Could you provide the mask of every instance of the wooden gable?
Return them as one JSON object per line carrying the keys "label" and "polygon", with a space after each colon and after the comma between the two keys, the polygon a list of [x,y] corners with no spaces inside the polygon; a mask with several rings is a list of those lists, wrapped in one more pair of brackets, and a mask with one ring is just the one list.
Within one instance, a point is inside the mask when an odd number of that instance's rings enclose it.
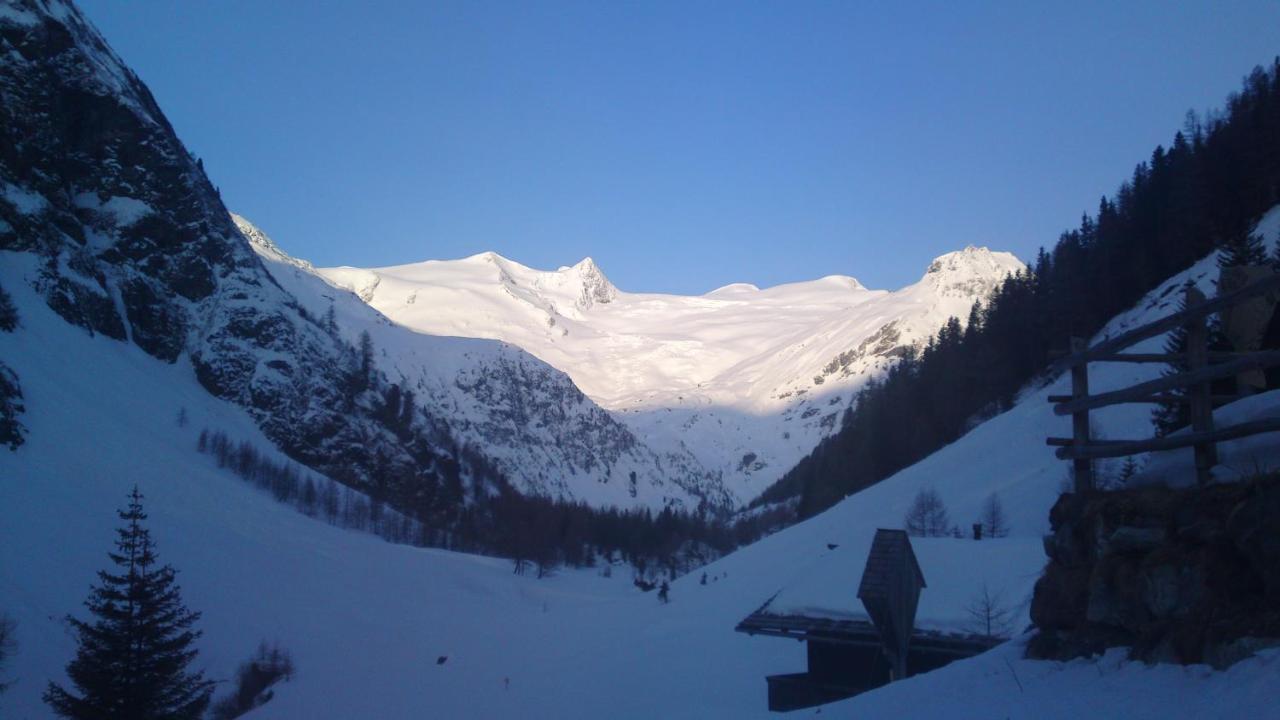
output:
{"label": "wooden gable", "polygon": [[884,651],[893,666],[895,680],[905,677],[907,651],[914,625],[919,596],[926,583],[906,532],[901,530],[878,529],[874,538],[857,593],[880,636]]}

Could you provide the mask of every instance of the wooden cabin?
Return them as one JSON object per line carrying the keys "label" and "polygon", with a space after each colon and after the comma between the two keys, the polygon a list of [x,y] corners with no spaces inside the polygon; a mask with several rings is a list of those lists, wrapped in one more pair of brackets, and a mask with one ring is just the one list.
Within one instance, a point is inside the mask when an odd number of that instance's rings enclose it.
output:
{"label": "wooden cabin", "polygon": [[777,596],[736,625],[737,632],[795,639],[806,643],[807,672],[767,676],[769,710],[788,711],[833,702],[884,685],[893,680],[933,670],[955,660],[979,654],[1003,640],[986,636],[916,629],[914,625],[919,596],[927,584],[905,531],[880,529],[876,532],[856,594],[866,614],[857,613],[851,596],[847,608],[829,613],[798,614],[776,604]]}

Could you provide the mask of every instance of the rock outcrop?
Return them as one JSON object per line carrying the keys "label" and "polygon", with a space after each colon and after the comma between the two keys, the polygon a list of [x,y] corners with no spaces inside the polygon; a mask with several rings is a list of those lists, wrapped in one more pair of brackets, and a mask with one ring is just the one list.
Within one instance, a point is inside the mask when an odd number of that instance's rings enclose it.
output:
{"label": "rock outcrop", "polygon": [[1027,648],[1032,657],[1063,659],[1091,655],[1113,646],[1129,646],[1133,657],[1152,662],[1207,663],[1222,668],[1264,647],[1280,645],[1280,474],[1241,483],[1180,490],[1152,487],[1084,496],[1065,493],[1050,512],[1052,532],[1044,541],[1049,564],[1037,585],[1030,614],[1039,632]]}

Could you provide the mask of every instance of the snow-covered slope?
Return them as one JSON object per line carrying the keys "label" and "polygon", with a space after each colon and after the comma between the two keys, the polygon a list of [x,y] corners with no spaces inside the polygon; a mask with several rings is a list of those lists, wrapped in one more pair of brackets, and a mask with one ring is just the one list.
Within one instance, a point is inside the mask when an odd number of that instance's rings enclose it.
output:
{"label": "snow-covered slope", "polygon": [[[8,675],[17,683],[0,701],[7,717],[45,717],[39,695],[48,679],[58,679],[74,648],[60,617],[76,612],[112,540],[113,512],[134,482],[141,484],[162,558],[180,568],[185,599],[203,614],[200,664],[216,678],[226,678],[262,639],[277,640],[295,655],[299,676],[255,715],[262,718],[422,717],[645,718],[767,718],[764,675],[803,670],[804,645],[773,638],[750,638],[732,631],[734,624],[780,590],[797,605],[845,600],[856,613],[855,580],[875,527],[898,525],[917,488],[936,487],[957,522],[974,518],[989,492],[1001,494],[1013,533],[999,542],[937,539],[916,544],[928,580],[919,618],[923,625],[954,627],[983,583],[1019,608],[1040,570],[1039,543],[1066,469],[1042,438],[1066,432],[1068,420],[1054,416],[1045,396],[1062,392],[1065,380],[1028,392],[1019,404],[933,456],[821,514],[707,566],[708,583],[697,573],[673,582],[670,605],[635,590],[622,570],[609,579],[591,571],[566,571],[543,581],[512,575],[508,561],[391,545],[313,521],[229,476],[193,450],[198,426],[216,427],[270,448],[246,411],[201,391],[188,364],[160,362],[134,346],[88,335],[61,321],[24,285],[11,283],[12,265],[6,261],[0,283],[14,286],[24,325],[16,333],[0,333],[0,357],[11,358],[30,401],[30,439],[16,452],[0,452],[0,504],[16,522],[0,523],[0,610],[17,619],[19,648]],[[1265,717],[1280,686],[1280,653],[1270,651],[1219,674],[1202,667],[1144,667],[1116,656],[1064,664],[1023,660],[1017,641],[982,656],[828,707],[824,716],[906,718]],[[1160,295],[1186,277],[1212,281],[1211,259],[1159,289],[1104,331],[1111,334],[1169,311]],[[1130,436],[1148,429],[1145,411],[1120,407],[1096,413],[1105,433]],[[1227,443],[1222,454],[1228,465],[1275,461],[1274,434],[1249,448]],[[1098,365],[1090,380],[1104,391],[1159,369]],[[1243,417],[1280,404],[1273,392],[1218,411]],[[184,406],[191,421],[184,429],[173,420]],[[1273,240],[1280,213],[1272,213],[1268,233]]]}
{"label": "snow-covered slope", "polygon": [[523,491],[581,500],[597,506],[641,504],[656,508],[675,503],[691,510],[705,500],[718,507],[732,504],[718,477],[708,473],[694,456],[678,447],[658,453],[581,392],[564,374],[510,344],[490,340],[425,335],[393,323],[348,291],[328,282],[308,263],[285,254],[263,231],[241,216],[231,217],[278,284],[314,317],[325,317],[332,307],[335,324],[346,341],[356,343],[362,331],[369,333],[377,352],[377,364],[447,426],[449,435],[457,442],[478,448]]}
{"label": "snow-covered slope", "polygon": [[615,288],[590,258],[555,271],[534,270],[490,252],[455,261],[433,261],[378,269],[330,268],[319,271],[336,284],[350,289],[397,323],[427,333],[500,339],[517,345],[569,374],[587,395],[614,412],[650,444],[674,452],[691,451],[745,502],[762,490],[835,429],[858,387],[910,345],[919,345],[953,315],[965,320],[974,301],[984,298],[1007,275],[1024,267],[1013,255],[972,247],[935,259],[919,282],[895,292],[868,290],[852,277],[836,275],[762,290],[747,284],[729,285],[698,297],[624,292]]}
{"label": "snow-covered slope", "polygon": [[[274,443],[293,457],[359,488],[377,488],[384,499],[401,507],[465,503],[462,492],[434,490],[457,486],[478,493],[495,491],[495,468],[518,489],[608,505],[727,505],[729,497],[689,453],[654,451],[577,389],[567,376],[519,349],[496,341],[428,338],[393,325],[363,304],[311,275],[307,267],[280,254],[259,233],[256,244],[245,240],[197,160],[188,153],[147,90],[74,6],[57,0],[10,2],[0,20],[0,244],[6,263],[18,271],[8,281],[33,289],[56,314],[83,331],[135,345],[163,362],[190,364],[205,390],[245,408]],[[361,331],[374,338],[372,358],[361,357]]]}

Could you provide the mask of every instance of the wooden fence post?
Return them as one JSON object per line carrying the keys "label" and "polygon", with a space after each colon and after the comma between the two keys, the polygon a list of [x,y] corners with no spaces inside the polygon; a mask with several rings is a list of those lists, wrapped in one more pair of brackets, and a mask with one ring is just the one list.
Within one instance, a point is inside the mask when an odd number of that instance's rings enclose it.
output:
{"label": "wooden fence post", "polygon": [[[1192,432],[1211,432],[1213,428],[1213,413],[1210,382],[1206,381],[1187,387],[1190,420]],[[1208,333],[1205,316],[1201,315],[1187,323],[1187,364],[1191,372],[1205,367],[1208,363]],[[1204,486],[1211,481],[1211,468],[1217,464],[1216,446],[1212,441],[1194,445],[1196,475],[1198,484]],[[1206,299],[1203,293],[1193,286],[1186,289],[1186,307],[1191,308],[1204,303]]]}
{"label": "wooden fence post", "polygon": [[[1093,460],[1077,456],[1073,461],[1074,485],[1076,493],[1083,494],[1090,493],[1094,489]],[[1077,448],[1083,448],[1088,444],[1090,436],[1089,410],[1083,410],[1072,413],[1073,442]],[[1087,397],[1089,393],[1087,362],[1081,362],[1071,368],[1072,390],[1073,398]],[[1073,354],[1084,352],[1087,348],[1087,340],[1073,336],[1070,340],[1070,349]]]}

